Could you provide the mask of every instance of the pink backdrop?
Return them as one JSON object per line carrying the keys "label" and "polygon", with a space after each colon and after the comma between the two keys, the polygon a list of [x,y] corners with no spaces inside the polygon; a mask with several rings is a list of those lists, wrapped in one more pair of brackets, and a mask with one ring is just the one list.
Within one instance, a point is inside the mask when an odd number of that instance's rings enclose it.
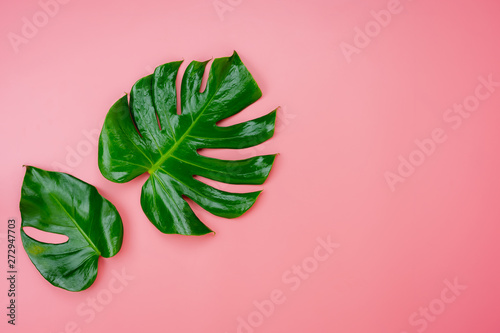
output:
{"label": "pink backdrop", "polygon": [[[29,262],[18,238],[17,326],[7,325],[7,279],[0,279],[1,332],[144,332],[221,333],[340,332],[344,333],[499,332],[500,188],[500,83],[499,1],[429,0],[354,1],[206,0],[163,1],[27,0],[2,2],[0,14],[1,81],[1,182],[0,277],[6,274],[7,219],[15,218],[20,226],[19,199],[25,164],[68,172],[94,185],[119,208],[126,230],[122,250],[115,258],[101,260],[96,284],[84,292],[72,293],[50,286]],[[281,105],[275,138],[259,147],[242,151],[217,151],[211,155],[238,158],[277,152],[281,153],[256,205],[245,216],[232,220],[220,219],[196,207],[196,211],[217,234],[194,238],[161,234],[144,216],[138,199],[145,176],[126,184],[113,184],[102,177],[97,166],[97,136],[108,108],[136,81],[162,63],[183,59],[187,62],[230,55],[236,49],[263,91],[263,98],[230,121],[237,122],[260,116]]]}

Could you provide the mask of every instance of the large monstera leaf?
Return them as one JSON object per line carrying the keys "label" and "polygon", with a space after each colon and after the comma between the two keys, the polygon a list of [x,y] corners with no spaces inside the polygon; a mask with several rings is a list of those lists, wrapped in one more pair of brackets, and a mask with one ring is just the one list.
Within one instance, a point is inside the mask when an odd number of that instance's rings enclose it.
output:
{"label": "large monstera leaf", "polygon": [[218,122],[241,111],[261,97],[261,91],[236,52],[230,57],[213,59],[205,90],[200,92],[202,80],[207,62],[192,61],[185,70],[180,90],[181,114],[177,114],[176,79],[181,62],[171,62],[157,67],[153,74],[138,80],[131,90],[129,104],[127,96],[122,97],[109,110],[102,129],[99,142],[99,167],[105,178],[118,183],[127,182],[144,173],[149,173],[149,178],[142,187],[141,206],[149,219],[162,233],[190,235],[203,235],[212,231],[198,219],[184,198],[189,198],[206,210],[215,215],[227,218],[238,217],[249,209],[255,202],[260,192],[232,193],[217,189],[193,178],[197,175],[221,182],[233,184],[262,184],[267,178],[276,155],[257,156],[243,160],[222,160],[199,155],[198,150],[204,148],[224,148],[237,149],[251,147],[268,140],[274,133],[276,109],[263,117],[226,127],[217,126]]}
{"label": "large monstera leaf", "polygon": [[[121,248],[123,236],[123,228],[121,219],[115,207],[107,200],[100,195],[95,187],[65,173],[53,172],[27,166],[21,193],[20,208],[22,219],[21,238],[25,249],[29,257],[42,276],[55,286],[71,291],[80,291],[88,288],[94,281],[97,275],[98,257],[113,257]],[[66,242],[59,244],[41,242],[32,238],[25,233],[23,227],[32,227],[46,232],[65,235],[69,238]]]}

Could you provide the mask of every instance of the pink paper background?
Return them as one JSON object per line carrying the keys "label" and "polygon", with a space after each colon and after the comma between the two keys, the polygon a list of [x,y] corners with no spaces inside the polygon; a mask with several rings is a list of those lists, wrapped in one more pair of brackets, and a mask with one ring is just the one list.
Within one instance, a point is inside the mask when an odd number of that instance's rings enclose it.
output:
{"label": "pink paper background", "polygon": [[[240,0],[128,1],[62,0],[58,7],[47,7],[53,16],[46,15],[37,0],[2,1],[0,17],[1,184],[0,274],[1,332],[138,332],[221,333],[340,332],[344,333],[499,332],[500,180],[500,91],[491,92],[456,129],[445,118],[454,103],[473,103],[480,76],[500,81],[499,1],[427,0],[393,2],[341,0],[318,1]],[[263,98],[230,121],[237,122],[254,118],[281,106],[275,138],[254,149],[214,152],[210,155],[238,159],[258,154],[281,153],[256,205],[245,216],[232,220],[217,218],[197,207],[196,212],[218,234],[192,238],[160,234],[144,215],[138,199],[145,176],[126,184],[113,184],[102,177],[97,166],[96,137],[108,108],[140,78],[162,63],[185,59],[183,70],[189,61],[230,55],[236,49],[263,91]],[[20,226],[19,199],[25,164],[50,169],[63,169],[92,184],[118,207],[124,221],[125,235],[122,250],[115,258],[101,260],[96,284],[84,292],[72,293],[50,286],[30,263],[18,239],[18,314],[16,327],[7,324],[6,240],[7,218],[14,217]],[[397,173],[400,155],[424,162],[391,189],[385,178],[386,172]],[[427,157],[418,152],[415,140],[429,139],[436,127],[447,137]],[[398,13],[381,27],[371,13],[389,8]],[[356,27],[370,29],[370,42],[355,40]],[[318,238],[340,244],[329,253],[319,247]],[[270,314],[270,295],[282,292],[281,301]],[[340,47],[359,45],[357,52],[346,58]],[[114,275],[124,270],[131,278],[122,284]],[[39,25],[34,32],[22,26],[35,21]],[[19,45],[11,43],[14,34],[25,40]],[[254,303],[267,304],[265,316]],[[296,264],[310,273],[291,271]],[[446,285],[456,283],[463,287],[457,291]],[[89,306],[94,298],[98,311]]]}

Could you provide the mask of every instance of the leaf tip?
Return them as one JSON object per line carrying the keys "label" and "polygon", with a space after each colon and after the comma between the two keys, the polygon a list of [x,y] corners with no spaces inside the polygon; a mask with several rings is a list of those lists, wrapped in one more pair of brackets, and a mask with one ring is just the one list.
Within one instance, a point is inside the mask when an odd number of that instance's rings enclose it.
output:
{"label": "leaf tip", "polygon": [[230,58],[232,59],[236,59],[241,61],[241,60],[238,53],[237,54],[236,50],[233,50],[233,53]]}

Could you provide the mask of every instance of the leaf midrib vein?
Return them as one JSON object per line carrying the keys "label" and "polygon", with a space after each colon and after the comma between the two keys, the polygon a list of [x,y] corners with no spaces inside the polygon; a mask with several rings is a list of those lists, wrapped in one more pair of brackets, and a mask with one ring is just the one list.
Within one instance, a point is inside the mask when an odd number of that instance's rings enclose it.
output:
{"label": "leaf midrib vein", "polygon": [[188,128],[180,138],[166,153],[162,155],[158,161],[150,168],[148,172],[152,174],[171,156],[189,134],[190,132],[195,126],[199,120],[217,94],[220,87],[219,85],[216,90],[212,96],[206,103],[204,107],[199,114]]}
{"label": "leaf midrib vein", "polygon": [[77,229],[87,241],[92,248],[96,251],[99,256],[102,254],[100,252],[92,241],[81,228],[78,224],[74,219],[64,207],[60,201],[52,194],[49,194],[61,208],[67,215],[69,218],[73,223]]}

